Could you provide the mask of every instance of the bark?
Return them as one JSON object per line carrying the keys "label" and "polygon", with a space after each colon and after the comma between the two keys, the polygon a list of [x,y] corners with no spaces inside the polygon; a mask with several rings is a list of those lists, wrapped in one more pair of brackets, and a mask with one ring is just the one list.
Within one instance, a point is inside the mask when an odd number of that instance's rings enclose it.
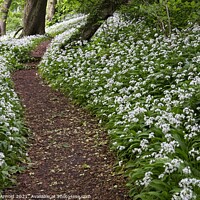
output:
{"label": "bark", "polygon": [[12,0],[4,0],[4,1],[1,8],[0,23],[0,35],[5,35],[6,33],[6,23],[7,19],[10,6],[12,2]]}
{"label": "bark", "polygon": [[108,19],[108,17],[112,16],[114,12],[118,9],[118,7],[129,2],[129,0],[102,0],[96,7],[94,11],[92,11],[87,20],[86,24],[82,27],[80,29],[77,35],[73,36],[76,38],[83,40],[90,40],[95,33],[98,29],[104,22],[104,21]]}
{"label": "bark", "polygon": [[23,27],[23,31],[22,35],[24,36],[40,34],[40,35],[45,34],[45,18],[46,12],[47,0],[27,0],[26,3],[24,12]]}
{"label": "bark", "polygon": [[47,5],[47,16],[46,17],[48,21],[51,21],[55,13],[55,9],[57,2],[57,0],[48,0]]}

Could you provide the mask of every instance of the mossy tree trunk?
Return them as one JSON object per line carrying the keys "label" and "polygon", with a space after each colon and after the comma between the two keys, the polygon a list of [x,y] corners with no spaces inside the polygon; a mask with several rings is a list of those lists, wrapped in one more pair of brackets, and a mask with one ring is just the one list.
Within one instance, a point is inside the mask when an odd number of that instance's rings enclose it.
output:
{"label": "mossy tree trunk", "polygon": [[22,35],[25,36],[40,34],[41,35],[45,34],[45,18],[46,12],[47,0],[27,0],[26,3],[24,12],[23,25],[23,30]]}
{"label": "mossy tree trunk", "polygon": [[51,21],[55,13],[56,8],[55,10],[55,8],[57,3],[57,0],[48,0],[47,3],[47,16],[46,17],[48,21]]}
{"label": "mossy tree trunk", "polygon": [[77,38],[83,40],[90,40],[95,33],[108,17],[112,16],[114,13],[118,8],[120,6],[129,2],[129,0],[100,0],[95,7],[94,10],[92,10],[89,16],[85,25],[80,28],[79,32],[75,35],[74,34],[73,38]]}
{"label": "mossy tree trunk", "polygon": [[7,19],[10,6],[11,6],[12,0],[4,0],[3,4],[2,2],[0,13],[1,11],[0,16],[0,36],[3,35],[7,34],[6,33],[6,23]]}

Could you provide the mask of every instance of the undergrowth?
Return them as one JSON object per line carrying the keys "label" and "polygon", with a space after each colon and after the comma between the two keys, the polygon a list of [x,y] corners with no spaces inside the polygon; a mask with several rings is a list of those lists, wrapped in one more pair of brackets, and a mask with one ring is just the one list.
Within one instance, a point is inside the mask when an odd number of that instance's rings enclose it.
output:
{"label": "undergrowth", "polygon": [[200,199],[200,182],[199,163],[200,159],[199,148],[199,134],[200,130],[199,121],[200,104],[199,100],[200,96],[200,48],[199,43],[200,37],[199,32],[200,28],[197,24],[181,31],[173,29],[170,38],[164,35],[156,29],[148,27],[143,20],[127,21],[115,15],[95,36],[91,42],[73,42],[67,45],[63,51],[59,47],[71,34],[67,32],[55,38],[40,65],[40,73],[49,83],[53,87],[59,89],[70,95],[80,103],[88,108],[100,118],[100,123],[107,127],[112,143],[110,147],[118,153],[119,167],[128,178],[127,185],[130,189],[130,196],[134,199],[142,199],[147,200],[154,199]]}

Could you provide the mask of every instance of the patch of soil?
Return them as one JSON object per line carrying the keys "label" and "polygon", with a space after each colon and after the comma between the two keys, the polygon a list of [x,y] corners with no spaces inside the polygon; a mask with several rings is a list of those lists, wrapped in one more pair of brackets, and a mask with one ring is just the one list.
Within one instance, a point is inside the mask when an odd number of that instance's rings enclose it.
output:
{"label": "patch of soil", "polygon": [[51,41],[52,40],[46,40],[42,42],[35,48],[37,49],[34,49],[34,50],[30,52],[30,55],[35,58],[41,58],[44,54],[47,48]]}
{"label": "patch of soil", "polygon": [[[73,104],[68,98],[59,92],[53,90],[44,83],[37,73],[36,69],[16,71],[13,75],[13,80],[15,84],[15,89],[18,94],[25,109],[25,120],[32,133],[33,138],[30,142],[30,146],[28,153],[31,160],[26,171],[17,176],[17,185],[5,191],[6,199],[74,199],[109,200],[128,200],[127,191],[125,187],[125,182],[122,176],[116,175],[113,169],[115,161],[115,157],[109,149],[109,145],[107,133],[101,129],[96,119],[85,110],[78,106]],[[42,46],[37,48],[36,52],[32,52],[32,55],[43,55],[48,42]]]}

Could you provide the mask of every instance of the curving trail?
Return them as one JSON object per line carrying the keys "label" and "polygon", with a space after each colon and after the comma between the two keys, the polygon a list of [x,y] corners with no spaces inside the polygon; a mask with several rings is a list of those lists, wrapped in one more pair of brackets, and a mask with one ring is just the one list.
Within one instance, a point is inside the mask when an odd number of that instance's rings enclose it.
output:
{"label": "curving trail", "polygon": [[[114,176],[113,167],[115,160],[114,156],[109,150],[109,145],[106,133],[99,126],[97,120],[82,108],[72,103],[69,98],[54,90],[47,86],[38,75],[35,67],[38,63],[28,63],[34,67],[28,70],[22,70],[16,71],[13,75],[13,80],[15,84],[15,89],[20,97],[21,101],[25,108],[25,115],[26,123],[32,133],[33,137],[30,142],[29,155],[32,161],[28,165],[28,169],[23,173],[17,176],[17,185],[5,191],[5,195],[10,195],[6,199],[74,199],[109,200],[128,200],[124,179],[118,175]],[[38,47],[31,55],[37,57],[41,57],[45,51],[49,42],[43,42]]]}

